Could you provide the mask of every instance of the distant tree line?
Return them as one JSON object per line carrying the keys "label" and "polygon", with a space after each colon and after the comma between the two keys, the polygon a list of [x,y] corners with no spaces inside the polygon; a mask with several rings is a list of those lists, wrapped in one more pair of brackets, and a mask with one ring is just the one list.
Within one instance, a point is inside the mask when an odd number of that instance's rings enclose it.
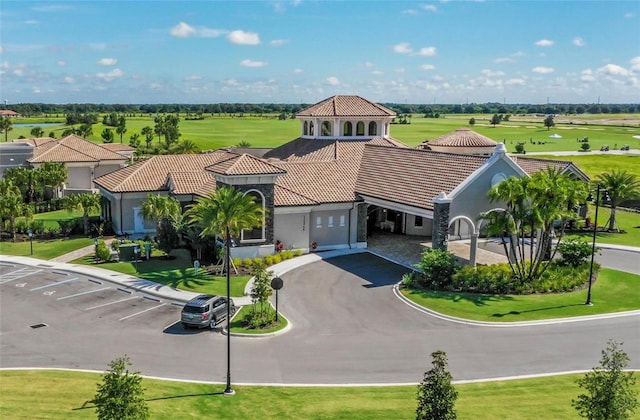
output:
{"label": "distant tree line", "polygon": [[[59,114],[67,119],[67,124],[82,123],[94,123],[92,114],[122,114],[129,117],[159,114],[184,114],[191,119],[199,119],[206,115],[258,115],[267,114],[292,115],[306,108],[312,104],[273,104],[265,103],[259,104],[241,103],[193,104],[63,104],[19,103],[7,107],[25,116],[34,116],[44,114]],[[640,113],[640,104],[503,104],[499,103],[469,104],[410,104],[382,103],[399,114],[421,114],[432,117],[448,114],[542,114],[546,115],[615,113]]]}

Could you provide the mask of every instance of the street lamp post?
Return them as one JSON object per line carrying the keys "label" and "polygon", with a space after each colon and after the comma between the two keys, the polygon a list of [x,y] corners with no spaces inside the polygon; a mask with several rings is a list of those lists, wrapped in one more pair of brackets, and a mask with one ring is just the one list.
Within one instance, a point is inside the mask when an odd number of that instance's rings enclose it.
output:
{"label": "street lamp post", "polygon": [[28,231],[28,235],[30,240],[30,254],[33,255],[33,232],[30,228]]}
{"label": "street lamp post", "polygon": [[[592,253],[591,257],[589,277],[588,282],[588,292],[586,301],[584,305],[593,306],[591,299],[592,279],[593,273],[594,260],[596,248],[596,240],[597,230],[598,214],[600,198],[601,189],[599,184],[597,184],[595,202],[595,213],[593,226],[592,247]],[[608,195],[606,190],[603,191],[605,195],[603,199],[608,200]]]}
{"label": "street lamp post", "polygon": [[226,230],[225,251],[224,266],[226,271],[227,291],[227,303],[226,307],[227,311],[226,317],[227,341],[227,364],[226,387],[224,391],[224,395],[231,396],[235,395],[235,391],[231,388],[231,348],[230,339],[231,335],[230,328],[230,304],[231,300],[230,295],[230,247],[231,239],[229,227],[227,225]]}

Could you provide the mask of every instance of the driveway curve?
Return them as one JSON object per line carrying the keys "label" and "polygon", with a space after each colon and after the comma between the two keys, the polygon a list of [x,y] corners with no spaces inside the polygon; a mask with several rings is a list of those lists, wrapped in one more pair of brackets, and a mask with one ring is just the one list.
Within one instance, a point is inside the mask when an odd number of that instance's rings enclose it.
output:
{"label": "driveway curve", "polygon": [[[599,319],[576,323],[505,328],[459,324],[432,317],[414,309],[394,296],[393,286],[407,269],[368,253],[362,253],[314,262],[283,274],[284,287],[279,293],[279,309],[291,321],[293,328],[285,334],[263,338],[232,337],[232,383],[277,384],[384,384],[418,383],[430,363],[430,353],[439,349],[447,352],[454,380],[469,380],[587,370],[595,366],[609,338],[624,342],[624,349],[630,355],[632,368],[640,369],[640,315]],[[174,320],[159,328],[153,321],[130,323],[104,316],[87,318],[79,308],[65,306],[61,308],[45,306],[49,314],[47,328],[30,329],[27,322],[33,322],[33,307],[10,300],[2,288],[0,343],[0,367],[50,367],[104,370],[109,361],[122,354],[130,355],[135,368],[146,375],[189,380],[224,382],[226,370],[226,337],[211,331],[183,331]]]}

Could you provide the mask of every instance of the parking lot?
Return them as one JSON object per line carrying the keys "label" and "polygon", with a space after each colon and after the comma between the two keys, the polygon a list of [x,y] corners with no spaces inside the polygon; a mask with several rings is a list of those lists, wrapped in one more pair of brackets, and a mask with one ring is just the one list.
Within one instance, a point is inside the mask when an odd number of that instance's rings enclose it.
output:
{"label": "parking lot", "polygon": [[21,315],[17,317],[11,316],[11,326],[2,322],[2,333],[28,328],[41,328],[53,326],[59,328],[85,326],[102,323],[116,324],[118,329],[143,324],[151,330],[164,331],[179,321],[181,304],[125,289],[114,283],[69,272],[56,271],[43,265],[36,267],[32,267],[3,263],[0,268],[0,302],[3,308],[12,308],[11,313]]}

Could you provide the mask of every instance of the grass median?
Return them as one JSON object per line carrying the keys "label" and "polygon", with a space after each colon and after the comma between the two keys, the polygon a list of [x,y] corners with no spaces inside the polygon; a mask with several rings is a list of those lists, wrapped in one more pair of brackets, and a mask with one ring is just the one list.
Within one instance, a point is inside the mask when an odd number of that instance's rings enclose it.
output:
{"label": "grass median", "polygon": [[592,315],[603,314],[640,309],[640,276],[633,274],[604,268],[600,271],[597,281],[592,284],[592,306],[585,305],[587,294],[586,289],[568,293],[520,295],[497,295],[433,291],[401,288],[401,291],[405,297],[422,306],[443,314],[455,317],[479,321],[500,322],[517,322]]}
{"label": "grass median", "polygon": [[[31,257],[45,260],[49,260],[84,247],[89,246],[93,244],[93,239],[81,237],[82,238],[41,240],[33,240],[33,244],[28,240],[14,242],[8,241],[4,241],[0,242],[0,254]],[[31,254],[31,246],[33,246],[33,254]]]}
{"label": "grass median", "polygon": [[[193,292],[217,295],[226,295],[226,276],[210,275],[204,268],[200,268],[196,274],[187,250],[176,249],[172,251],[172,258],[168,259],[161,256],[159,252],[153,254],[150,260],[141,260],[137,262],[113,262],[96,264],[92,254],[76,260],[72,263],[92,266],[134,276],[179,289]],[[231,297],[243,296],[245,287],[251,276],[231,276]]]}
{"label": "grass median", "polygon": [[[295,419],[383,419],[387,420],[415,418],[416,398],[416,386],[362,387],[291,387],[233,386],[237,394],[231,398],[223,395],[224,385],[173,382],[145,378],[142,383],[152,419],[226,418]],[[577,413],[570,402],[582,392],[575,382],[581,375],[574,374],[539,378],[454,385],[459,393],[456,407],[459,419],[496,419],[511,420],[577,418]],[[9,371],[0,371],[0,417],[10,419],[86,419],[95,418],[95,408],[91,402],[102,375],[90,373],[59,371]],[[416,383],[422,379],[422,372],[416,372]],[[636,381],[636,391],[640,393],[640,381]]]}

